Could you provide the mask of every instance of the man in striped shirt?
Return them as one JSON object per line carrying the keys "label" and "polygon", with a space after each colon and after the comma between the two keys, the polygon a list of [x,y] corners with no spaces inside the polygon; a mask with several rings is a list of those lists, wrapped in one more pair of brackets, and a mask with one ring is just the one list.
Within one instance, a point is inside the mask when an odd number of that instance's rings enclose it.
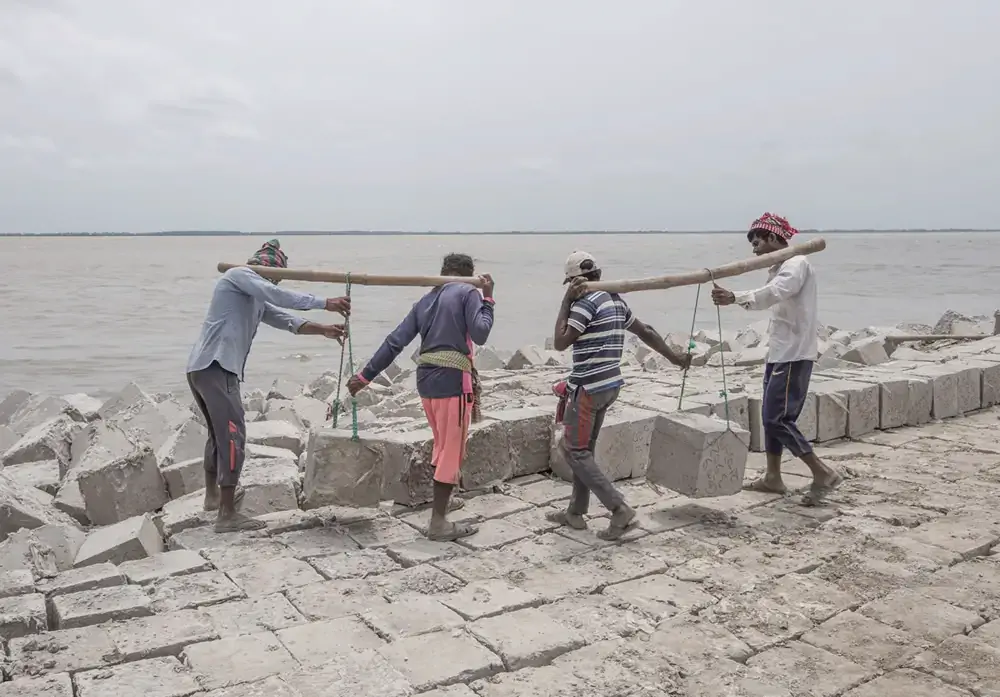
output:
{"label": "man in striped shirt", "polygon": [[592,254],[578,251],[569,256],[565,264],[565,283],[569,284],[555,326],[553,344],[557,351],[573,346],[573,369],[566,383],[568,400],[563,420],[565,430],[561,445],[567,462],[573,473],[573,493],[566,510],[551,513],[547,516],[550,521],[578,529],[587,528],[586,516],[591,491],[611,513],[609,527],[597,535],[603,539],[619,539],[634,523],[636,514],[595,461],[594,452],[598,436],[607,410],[615,402],[624,383],[620,365],[627,331],[635,335],[648,346],[679,367],[686,367],[689,357],[676,354],[656,331],[635,317],[626,303],[619,295],[602,291],[584,292],[583,283],[600,280],[601,273]]}

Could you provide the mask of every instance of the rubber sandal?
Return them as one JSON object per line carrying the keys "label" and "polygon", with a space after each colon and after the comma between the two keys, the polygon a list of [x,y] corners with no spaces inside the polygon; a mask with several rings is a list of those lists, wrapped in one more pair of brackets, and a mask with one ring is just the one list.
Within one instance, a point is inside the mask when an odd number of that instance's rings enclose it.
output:
{"label": "rubber sandal", "polygon": [[836,479],[830,485],[818,486],[813,485],[808,492],[803,495],[800,505],[807,507],[814,507],[822,504],[828,496],[832,493],[843,483],[844,479],[842,476],[838,475]]}
{"label": "rubber sandal", "polygon": [[608,528],[597,533],[597,537],[602,540],[611,541],[618,540],[638,524],[638,516],[635,510],[631,510],[632,515],[625,523],[617,525],[609,521]]}
{"label": "rubber sandal", "polygon": [[588,524],[585,518],[581,515],[571,515],[566,511],[561,510],[557,511],[551,511],[545,514],[545,519],[550,522],[569,527],[578,530],[583,530],[588,528]]}
{"label": "rubber sandal", "polygon": [[470,536],[478,532],[478,527],[469,524],[457,523],[450,523],[448,528],[439,532],[433,532],[428,530],[426,537],[430,540],[435,541],[448,542]]}
{"label": "rubber sandal", "polygon": [[214,527],[216,533],[244,532],[251,531],[262,530],[266,528],[267,524],[263,521],[248,517],[241,514],[237,514],[233,518],[217,520]]}
{"label": "rubber sandal", "polygon": [[761,477],[754,480],[749,484],[744,485],[742,489],[759,493],[763,493],[779,495],[785,495],[787,492],[787,487],[782,490],[777,490],[769,486],[765,481],[763,477]]}
{"label": "rubber sandal", "polygon": [[[234,506],[236,510],[239,510],[245,497],[245,489],[238,485],[234,494]],[[219,504],[217,503],[213,506],[203,506],[204,511],[211,512],[219,510]]]}

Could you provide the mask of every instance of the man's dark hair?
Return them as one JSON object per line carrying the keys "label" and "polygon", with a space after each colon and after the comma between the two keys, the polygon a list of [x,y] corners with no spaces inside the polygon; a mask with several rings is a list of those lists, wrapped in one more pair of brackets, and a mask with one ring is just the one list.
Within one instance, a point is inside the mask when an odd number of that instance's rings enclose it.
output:
{"label": "man's dark hair", "polygon": [[474,275],[475,268],[473,259],[470,255],[458,253],[450,253],[444,257],[442,264],[441,271],[441,276],[459,276],[470,277]]}

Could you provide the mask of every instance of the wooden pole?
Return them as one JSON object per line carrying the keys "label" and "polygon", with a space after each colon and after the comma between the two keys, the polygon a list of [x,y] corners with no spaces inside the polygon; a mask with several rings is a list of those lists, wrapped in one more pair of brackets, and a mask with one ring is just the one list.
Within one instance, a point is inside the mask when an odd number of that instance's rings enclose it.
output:
{"label": "wooden pole", "polygon": [[696,285],[719,279],[740,275],[756,270],[765,269],[799,255],[807,255],[822,251],[827,247],[824,238],[817,238],[805,243],[790,246],[786,249],[731,263],[710,270],[706,269],[673,275],[641,279],[587,282],[583,285],[587,291],[601,290],[618,293],[647,290],[657,290],[689,285]]}
{"label": "wooden pole", "polygon": [[[450,276],[399,276],[325,271],[302,269],[275,268],[254,265],[250,267],[261,276],[274,280],[291,280],[327,283],[346,283],[349,278],[352,285],[379,286],[435,287],[454,282],[468,283],[477,287],[482,285],[478,277]],[[248,266],[245,264],[218,263],[218,272],[223,273],[229,269]]]}

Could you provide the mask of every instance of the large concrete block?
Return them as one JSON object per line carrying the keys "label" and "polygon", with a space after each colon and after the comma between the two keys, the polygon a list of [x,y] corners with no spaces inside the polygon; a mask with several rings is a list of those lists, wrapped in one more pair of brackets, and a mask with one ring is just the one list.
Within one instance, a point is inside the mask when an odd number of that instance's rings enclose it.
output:
{"label": "large concrete block", "polygon": [[805,398],[802,409],[796,423],[804,438],[808,441],[815,441],[817,437],[818,421],[818,401],[814,392],[808,392]]}
{"label": "large concrete block", "polygon": [[84,393],[74,393],[61,396],[70,406],[78,411],[83,417],[88,422],[94,421],[100,418],[99,411],[103,404],[101,400]]}
{"label": "large concrete block", "polygon": [[46,525],[33,529],[23,529],[13,534],[0,545],[0,568],[7,569],[25,568],[31,570],[36,578],[51,578],[61,571],[71,569],[78,550],[86,538],[86,533],[72,525]]}
{"label": "large concrete block", "polygon": [[155,404],[154,399],[133,382],[129,382],[119,392],[108,399],[98,410],[98,414],[102,420],[109,420],[127,411],[140,409],[145,406]]}
{"label": "large concrete block", "polygon": [[313,431],[309,439],[303,488],[304,498],[302,505],[306,510],[328,505],[343,505],[359,507],[375,507],[381,499],[387,463],[392,456],[384,441],[367,435],[361,435],[358,441],[352,440],[350,431],[329,429]]}
{"label": "large concrete block", "polygon": [[956,370],[940,365],[935,364],[918,367],[911,372],[916,375],[927,378],[931,381],[932,397],[932,405],[931,414],[934,419],[941,419],[950,418],[959,415],[958,382],[958,376]]}
{"label": "large concrete block", "polygon": [[20,440],[20,436],[7,426],[0,423],[0,453],[6,453],[8,449],[15,445]]}
{"label": "large concrete block", "polygon": [[288,421],[267,420],[247,424],[246,432],[247,442],[262,445],[286,449],[300,456],[303,450],[303,434],[300,428]]}
{"label": "large concrete block", "polygon": [[382,497],[403,505],[413,506],[429,502],[433,499],[433,480],[434,468],[432,462],[433,434],[429,427],[398,434],[385,434],[384,438],[390,447],[388,451],[392,454],[384,476]]}
{"label": "large concrete block", "polygon": [[204,488],[205,482],[204,456],[194,458],[172,464],[166,467],[161,467],[161,472],[170,498],[174,499]]}
{"label": "large concrete block", "polygon": [[41,632],[47,628],[47,614],[45,596],[39,593],[32,593],[0,599],[0,640],[9,640]]}
{"label": "large concrete block", "polygon": [[42,461],[25,463],[5,468],[4,473],[19,485],[33,487],[53,496],[57,493],[60,485],[59,463],[53,459]]}
{"label": "large concrete block", "polygon": [[124,457],[113,460],[102,465],[88,468],[79,473],[78,480],[88,516],[93,523],[100,525],[112,524],[162,507],[169,499],[153,450],[146,445]]}
{"label": "large concrete block", "polygon": [[22,389],[15,389],[7,394],[0,402],[0,424],[7,426],[17,412],[32,396],[30,392]]}
{"label": "large concrete block", "polygon": [[554,426],[554,410],[536,407],[513,408],[490,413],[488,417],[503,424],[509,443],[509,453],[513,460],[513,476],[518,476],[546,471],[549,467],[549,446]]}
{"label": "large concrete block", "polygon": [[206,428],[193,417],[184,422],[165,442],[157,451],[156,459],[160,466],[164,467],[179,462],[194,458],[204,455],[208,433]]}
{"label": "large concrete block", "polygon": [[150,515],[141,515],[106,527],[94,529],[87,537],[77,553],[73,566],[80,567],[103,562],[118,564],[128,561],[142,559],[165,551],[163,542]]}
{"label": "large concrete block", "polygon": [[124,620],[152,615],[153,611],[150,599],[141,587],[133,585],[119,585],[115,586],[59,595],[50,599],[51,614],[55,627],[59,629],[69,629],[100,624],[111,621]]}
{"label": "large concrete block", "polygon": [[879,425],[880,389],[877,384],[868,384],[861,382],[852,382],[844,390],[847,396],[848,415],[847,426],[847,435],[852,438],[857,438],[878,429]]}
{"label": "large concrete block", "polygon": [[20,485],[7,475],[0,471],[0,542],[22,528],[37,528],[49,524],[75,526],[69,517],[52,507],[53,496],[31,486]]}
{"label": "large concrete block", "polygon": [[657,417],[650,444],[649,468],[646,473],[647,480],[693,498],[733,495],[741,492],[751,433],[733,424],[729,425],[715,418],[694,414],[677,414]]}
{"label": "large concrete block", "polygon": [[817,428],[816,441],[821,442],[843,438],[847,435],[848,419],[848,396],[844,391],[844,384],[839,381],[831,381],[827,382],[818,382],[813,385],[813,392],[816,396],[817,402]]}
{"label": "large concrete block", "polygon": [[915,426],[928,423],[932,420],[933,402],[933,384],[931,378],[907,375],[909,400],[906,421],[906,426]]}
{"label": "large concrete block", "polygon": [[963,414],[979,410],[982,406],[982,393],[983,363],[976,361],[954,361],[943,366],[955,372],[956,379],[957,403],[959,414]]}
{"label": "large concrete block", "polygon": [[[748,398],[748,415],[750,439],[749,447],[752,452],[764,452],[764,445],[763,414],[762,412],[763,400],[761,395],[750,395]],[[815,396],[813,393],[814,401],[814,406],[813,411],[816,411],[816,405]]]}
{"label": "large concrete block", "polygon": [[286,510],[297,509],[300,489],[300,475],[298,465],[294,459],[278,458],[261,459],[253,458],[245,461],[241,482],[246,492],[241,510],[245,514],[252,517]]}
{"label": "large concrete block", "polygon": [[873,337],[861,341],[853,345],[843,354],[842,359],[848,362],[869,366],[881,364],[890,360],[885,348],[885,341],[884,337]]}
{"label": "large concrete block", "polygon": [[[73,439],[71,447],[71,459],[70,468],[75,469],[98,465],[117,458],[126,456],[133,451],[136,446],[124,431],[113,423],[98,421],[87,425],[75,433]],[[65,476],[66,470],[61,473]]]}
{"label": "large concrete block", "polygon": [[70,446],[74,433],[81,428],[81,424],[65,414],[62,414],[34,427],[26,433],[12,446],[4,454],[2,459],[3,465],[7,466],[43,460],[55,460],[69,464],[71,453]]}
{"label": "large concrete block", "polygon": [[81,422],[85,421],[82,415],[68,403],[61,398],[42,395],[33,395],[22,403],[12,416],[7,425],[16,433],[22,436],[35,427],[63,415],[67,415],[73,420]]}

